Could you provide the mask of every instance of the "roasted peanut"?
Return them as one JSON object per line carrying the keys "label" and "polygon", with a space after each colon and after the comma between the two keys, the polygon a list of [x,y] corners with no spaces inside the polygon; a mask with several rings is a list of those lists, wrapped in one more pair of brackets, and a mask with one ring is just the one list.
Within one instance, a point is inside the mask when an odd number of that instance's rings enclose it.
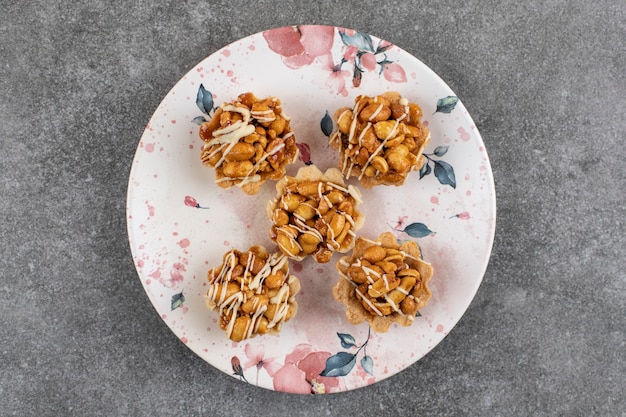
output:
{"label": "roasted peanut", "polygon": [[373,103],[366,106],[359,114],[359,120],[366,122],[368,121],[375,122],[387,120],[391,114],[391,109],[386,105],[382,103]]}
{"label": "roasted peanut", "polygon": [[417,311],[417,305],[413,297],[406,297],[401,301],[400,306],[402,312],[407,315],[414,315]]}
{"label": "roasted peanut", "polygon": [[248,143],[244,142],[237,142],[226,155],[225,158],[228,161],[241,161],[250,159],[255,154],[255,150],[254,146]]}
{"label": "roasted peanut", "polygon": [[[418,105],[410,103],[397,92],[387,92],[375,97],[359,96],[355,99],[355,113],[346,109],[334,113],[339,128],[331,135],[330,144],[341,152],[339,160],[341,170],[347,178],[353,175],[357,177],[366,188],[379,184],[392,185],[402,185],[410,171],[419,169],[421,165],[420,159],[424,144],[429,139],[428,131],[421,123],[421,110]],[[396,153],[387,153],[399,147],[405,147]],[[414,152],[403,159],[404,151]]]}
{"label": "roasted peanut", "polygon": [[264,283],[268,288],[272,289],[276,289],[281,287],[284,282],[285,277],[284,276],[284,272],[283,274],[282,270],[279,270],[275,273],[271,274],[266,278]]}
{"label": "roasted peanut", "polygon": [[374,130],[376,135],[378,139],[384,140],[390,138],[396,131],[398,123],[395,121],[385,120],[387,121],[383,121],[377,122],[374,126]]}
{"label": "roasted peanut", "polygon": [[241,341],[246,337],[248,330],[252,323],[252,319],[246,315],[244,316],[240,316],[236,317],[230,337],[233,341],[237,342]]}
{"label": "roasted peanut", "polygon": [[278,208],[274,210],[272,218],[272,222],[277,226],[283,226],[289,223],[289,216],[285,210]]}
{"label": "roasted peanut", "polygon": [[388,172],[389,168],[389,164],[387,162],[384,157],[378,155],[373,157],[371,161],[371,165],[378,171],[384,174]]}
{"label": "roasted peanut", "polygon": [[337,123],[339,131],[345,134],[348,134],[350,127],[353,114],[351,110],[346,108],[342,111],[341,112],[337,118]]}
{"label": "roasted peanut", "polygon": [[315,202],[308,200],[300,204],[294,211],[294,215],[298,216],[305,220],[311,219],[315,216],[316,212]]}
{"label": "roasted peanut", "polygon": [[315,252],[317,250],[318,246],[318,245],[313,243],[309,243],[305,242],[302,238],[306,235],[300,235],[298,238],[298,242],[303,252],[307,254],[311,254]]}
{"label": "roasted peanut", "polygon": [[303,182],[297,184],[296,189],[299,194],[308,197],[313,195],[317,195],[319,193],[320,181],[307,181]]}
{"label": "roasted peanut", "polygon": [[280,207],[288,212],[294,212],[301,202],[305,200],[305,197],[298,194],[294,194],[288,193],[290,194],[283,195],[281,199]]}
{"label": "roasted peanut", "polygon": [[397,172],[404,172],[408,171],[411,165],[411,159],[406,155],[401,155],[398,151],[393,150],[387,153],[386,158],[386,162],[388,163],[388,167],[392,169]]}
{"label": "roasted peanut", "polygon": [[376,298],[381,297],[388,293],[400,285],[401,280],[393,275],[385,274],[368,288],[368,293],[371,297]]}
{"label": "roasted peanut", "polygon": [[282,117],[278,117],[270,124],[269,129],[274,130],[275,134],[279,136],[282,134],[285,128],[286,124],[286,120]]}
{"label": "roasted peanut", "polygon": [[289,234],[284,233],[282,228],[278,230],[276,239],[280,249],[282,251],[289,256],[297,256],[301,249],[293,236]]}
{"label": "roasted peanut", "polygon": [[366,260],[370,262],[375,263],[384,259],[387,254],[386,250],[380,246],[374,245],[365,250],[362,257]]}
{"label": "roasted peanut", "polygon": [[346,217],[343,215],[339,213],[335,213],[332,218],[330,225],[329,234],[332,230],[332,235],[328,237],[332,240],[341,233],[344,227],[346,221]]}
{"label": "roasted peanut", "polygon": [[253,167],[252,162],[247,160],[243,161],[228,161],[223,164],[223,171],[225,176],[233,178],[245,177],[252,171]]}

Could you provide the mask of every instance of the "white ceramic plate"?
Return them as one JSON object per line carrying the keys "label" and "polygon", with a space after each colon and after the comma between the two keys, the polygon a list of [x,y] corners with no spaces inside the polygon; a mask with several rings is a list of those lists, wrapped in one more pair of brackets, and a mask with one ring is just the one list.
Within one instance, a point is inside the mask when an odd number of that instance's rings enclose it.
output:
{"label": "white ceramic plate", "polygon": [[[460,320],[478,289],[489,260],[495,229],[495,195],[492,174],[485,147],[472,119],[453,91],[432,71],[409,53],[378,38],[351,30],[321,26],[300,26],[274,29],[242,39],[212,54],[187,73],[165,97],[145,129],[135,156],[129,181],[127,208],[129,239],[137,271],[147,294],[160,316],[184,344],[213,366],[244,381],[264,388],[300,393],[345,391],[372,384],[404,370],[434,348]],[[275,195],[275,182],[266,182],[257,196],[246,195],[238,188],[224,190],[214,185],[214,172],[200,164],[199,121],[210,118],[205,112],[250,90],[259,97],[278,96],[291,119],[301,153],[300,160],[287,171],[292,175],[306,163],[313,163],[323,170],[337,165],[337,158],[328,146],[329,117],[338,107],[351,106],[357,94],[374,95],[393,89],[422,107],[425,121],[432,135],[424,171],[412,173],[403,187],[379,187],[363,191],[364,203],[359,206],[367,221],[358,234],[372,238],[385,231],[393,231],[399,240],[415,240],[436,272],[430,283],[433,296],[411,327],[392,326],[387,334],[372,334],[367,323],[354,327],[345,318],[343,306],[332,299],[331,289],[338,277],[335,271],[336,254],[329,264],[318,264],[308,259],[290,267],[301,280],[298,315],[284,325],[280,334],[260,336],[238,343],[231,342],[217,324],[217,314],[205,308],[206,276],[208,269],[221,263],[223,254],[231,248],[243,250],[258,243],[273,251],[276,247],[268,236],[270,224],[264,210],[267,201]],[[341,358],[347,361],[334,377],[320,377],[329,357]]]}

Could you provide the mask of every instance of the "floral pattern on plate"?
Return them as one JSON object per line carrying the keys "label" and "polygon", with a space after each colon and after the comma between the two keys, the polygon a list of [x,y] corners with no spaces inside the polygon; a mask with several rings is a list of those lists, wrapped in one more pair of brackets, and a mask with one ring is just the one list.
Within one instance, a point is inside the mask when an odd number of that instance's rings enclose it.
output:
{"label": "floral pattern on plate", "polygon": [[[129,180],[127,210],[129,239],[134,262],[143,287],[160,316],[182,342],[214,367],[247,383],[274,390],[302,393],[331,393],[363,387],[394,375],[426,355],[449,333],[467,309],[480,284],[489,259],[495,230],[495,191],[488,157],[478,130],[461,101],[437,75],[417,59],[391,43],[354,30],[323,26],[300,26],[273,29],[241,39],[217,51],[192,68],[167,94],[149,121],[138,145]],[[297,137],[300,159],[287,170],[293,176],[298,168],[314,163],[322,170],[337,166],[337,157],[329,148],[328,137],[335,126],[331,116],[337,108],[351,105],[358,94],[374,95],[393,89],[421,106],[432,139],[425,152],[426,162],[420,171],[411,173],[403,187],[378,187],[362,191],[364,203],[359,206],[367,220],[359,235],[373,238],[390,229],[398,239],[418,242],[425,260],[431,262],[436,272],[429,285],[434,295],[409,327],[392,326],[388,333],[372,333],[366,324],[353,326],[345,318],[344,307],[332,298],[331,289],[338,278],[334,265],[338,257],[323,265],[307,260],[291,263],[292,272],[300,278],[302,289],[298,296],[299,314],[284,325],[279,335],[263,335],[234,344],[220,328],[217,315],[205,307],[208,269],[220,263],[224,253],[233,248],[245,249],[254,244],[275,248],[268,235],[270,224],[263,207],[275,194],[274,182],[267,182],[254,197],[236,188],[222,189],[214,184],[214,173],[201,165],[198,124],[209,119],[216,106],[248,90],[259,96],[279,96]]]}

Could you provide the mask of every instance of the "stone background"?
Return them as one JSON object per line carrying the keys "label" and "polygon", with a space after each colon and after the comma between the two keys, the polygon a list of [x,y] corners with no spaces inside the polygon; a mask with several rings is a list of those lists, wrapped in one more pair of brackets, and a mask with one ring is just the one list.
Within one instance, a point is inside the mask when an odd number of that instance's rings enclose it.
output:
{"label": "stone background", "polygon": [[[293,416],[526,415],[609,416],[626,415],[625,314],[626,272],[626,121],[626,3],[616,0],[447,1],[264,1],[143,1],[62,0],[26,1],[3,0],[0,4],[0,196],[2,255],[0,259],[0,414],[26,416],[108,415],[113,416],[203,415],[226,416]],[[363,31],[395,43],[424,62],[448,83],[469,110],[487,146],[494,174],[497,194],[497,230],[491,261],[477,296],[460,322],[432,352],[402,373],[367,388],[323,397],[286,395],[248,386],[212,368],[186,348],[163,323],[146,297],[133,265],[126,233],[125,204],[128,175],[134,152],[147,121],[170,88],[201,59],[234,40],[272,27],[304,23],[338,25]]]}

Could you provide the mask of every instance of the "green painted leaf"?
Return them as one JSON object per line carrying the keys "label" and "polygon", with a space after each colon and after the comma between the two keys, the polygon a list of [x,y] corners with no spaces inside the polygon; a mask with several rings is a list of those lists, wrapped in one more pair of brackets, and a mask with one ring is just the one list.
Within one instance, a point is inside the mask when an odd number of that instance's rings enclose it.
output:
{"label": "green painted leaf", "polygon": [[429,163],[427,162],[420,168],[419,173],[419,179],[421,179],[425,176],[429,175],[431,172],[431,168]]}
{"label": "green painted leaf", "polygon": [[355,46],[359,51],[370,52],[374,53],[374,49],[372,39],[369,34],[359,32],[355,32],[352,36],[346,34],[346,32],[340,30],[339,33],[342,41],[345,45],[350,46]]}
{"label": "green painted leaf", "polygon": [[342,347],[346,349],[356,346],[356,342],[353,336],[349,334],[339,333],[337,333],[338,338],[339,337]]}
{"label": "green painted leaf", "polygon": [[356,354],[351,354],[347,352],[340,352],[336,354],[331,356],[327,359],[325,368],[320,374],[320,376],[331,377],[344,376],[348,374],[353,368],[356,363]]}
{"label": "green painted leaf", "polygon": [[366,355],[361,358],[361,366],[365,372],[369,374],[369,375],[373,375],[373,371],[374,363],[373,359],[369,356]]}
{"label": "green painted leaf", "polygon": [[453,167],[449,164],[443,161],[434,161],[434,174],[442,185],[450,185],[452,188],[456,188],[456,181]]}
{"label": "green painted leaf", "polygon": [[171,297],[171,309],[172,311],[179,307],[184,303],[185,299],[183,292],[179,292],[181,293],[175,294]]}
{"label": "green painted leaf", "polygon": [[434,154],[439,157],[441,157],[445,155],[447,153],[449,146],[437,146],[434,150]]}
{"label": "green painted leaf", "polygon": [[204,113],[208,115],[212,114],[214,102],[213,98],[212,93],[204,88],[203,84],[200,84],[197,94],[196,103],[199,109]]}
{"label": "green painted leaf", "polygon": [[416,238],[420,238],[432,235],[434,232],[428,228],[425,224],[417,222],[409,225],[404,228],[403,232],[407,233],[410,236]]}
{"label": "green painted leaf", "polygon": [[207,121],[204,116],[198,116],[193,119],[192,118],[192,122],[198,125],[200,125],[205,122]]}
{"label": "green painted leaf", "polygon": [[324,135],[328,137],[332,133],[333,127],[333,123],[332,119],[329,114],[327,110],[324,116],[321,120],[320,125],[322,131]]}
{"label": "green painted leaf", "polygon": [[458,97],[454,96],[448,96],[438,100],[437,105],[436,111],[434,112],[439,112],[448,114],[452,112],[457,104],[459,100]]}

